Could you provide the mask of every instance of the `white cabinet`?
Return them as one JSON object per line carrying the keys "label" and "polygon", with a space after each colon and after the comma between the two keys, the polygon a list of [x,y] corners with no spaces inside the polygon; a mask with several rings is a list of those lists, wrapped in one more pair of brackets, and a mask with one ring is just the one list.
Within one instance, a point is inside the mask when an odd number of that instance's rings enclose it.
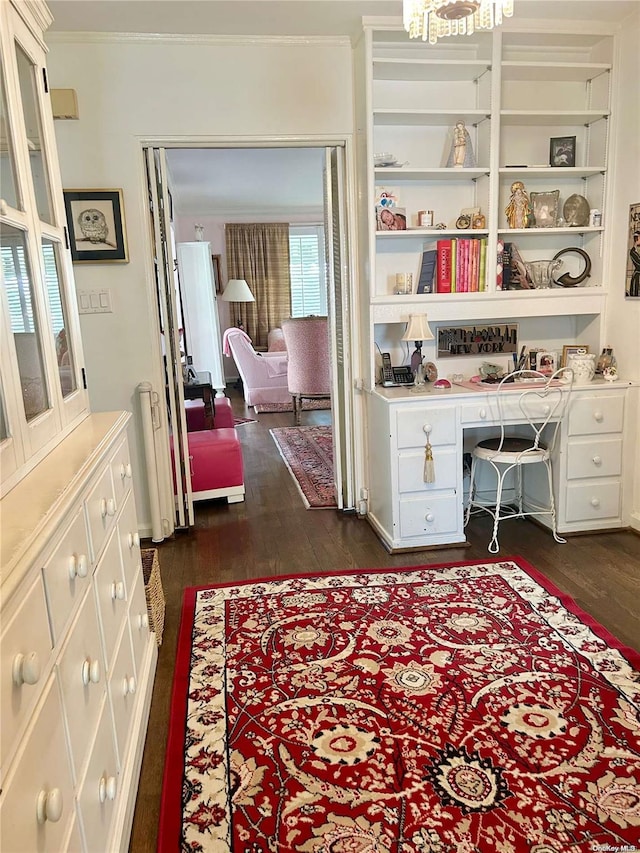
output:
{"label": "white cabinet", "polygon": [[3,850],[28,853],[35,850],[68,851],[121,850],[127,847],[134,807],[157,656],[155,637],[149,632],[132,481],[126,431],[129,413],[102,413],[90,415],[2,500],[1,579],[2,604],[0,645],[2,733],[0,811]]}

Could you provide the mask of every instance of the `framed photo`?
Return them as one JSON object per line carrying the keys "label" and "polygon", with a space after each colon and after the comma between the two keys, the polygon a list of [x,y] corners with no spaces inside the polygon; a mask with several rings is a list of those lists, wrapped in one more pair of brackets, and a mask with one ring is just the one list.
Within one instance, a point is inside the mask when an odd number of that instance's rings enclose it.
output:
{"label": "framed photo", "polygon": [[576,164],[576,136],[562,137],[550,138],[550,144],[549,165],[553,167],[574,167]]}
{"label": "framed photo", "polygon": [[72,258],[73,263],[87,263],[128,262],[127,246],[122,195],[122,189],[63,189]]}
{"label": "framed photo", "polygon": [[640,203],[630,204],[629,217],[628,234],[627,255],[626,278],[625,296],[631,298],[640,298]]}
{"label": "framed photo", "polygon": [[406,208],[392,207],[378,205],[376,208],[376,226],[378,231],[393,231],[406,230],[407,226],[406,212]]}
{"label": "framed photo", "polygon": [[589,347],[586,345],[577,344],[575,345],[567,345],[563,346],[562,356],[561,367],[567,367],[568,359],[571,354],[576,354],[581,351],[589,353]]}
{"label": "framed photo", "polygon": [[536,371],[545,375],[551,375],[557,370],[557,353],[541,350],[536,353]]}
{"label": "framed photo", "polygon": [[530,198],[531,206],[534,219],[534,227],[540,228],[551,227],[556,227],[559,213],[559,190],[545,192],[530,192]]}
{"label": "framed photo", "polygon": [[215,293],[218,294],[222,292],[221,277],[221,268],[220,263],[221,259],[221,255],[212,255],[212,263],[214,280],[215,288]]}

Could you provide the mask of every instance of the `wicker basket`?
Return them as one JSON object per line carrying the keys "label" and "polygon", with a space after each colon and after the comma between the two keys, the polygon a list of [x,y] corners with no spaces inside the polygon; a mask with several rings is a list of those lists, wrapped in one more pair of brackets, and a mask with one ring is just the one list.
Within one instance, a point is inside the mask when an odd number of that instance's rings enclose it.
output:
{"label": "wicker basket", "polygon": [[160,569],[157,549],[145,549],[141,550],[144,582],[150,630],[155,632],[157,645],[161,646],[163,633],[165,610],[165,602],[160,573]]}

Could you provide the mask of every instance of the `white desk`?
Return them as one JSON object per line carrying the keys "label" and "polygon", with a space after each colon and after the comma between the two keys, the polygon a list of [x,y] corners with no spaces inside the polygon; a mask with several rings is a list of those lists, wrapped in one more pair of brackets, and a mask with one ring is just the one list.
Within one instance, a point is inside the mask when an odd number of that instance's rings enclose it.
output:
{"label": "white desk", "polygon": [[[463,453],[471,448],[489,426],[493,435],[499,422],[496,390],[471,390],[457,386],[445,391],[435,391],[430,387],[425,394],[411,394],[407,388],[374,388],[368,398],[369,480],[368,519],[388,549],[394,551],[464,543],[466,539],[463,524],[464,485],[463,480]],[[622,381],[611,383],[597,380],[584,386],[575,386],[558,436],[553,463],[559,533],[572,533],[620,528],[626,526],[625,495],[631,488],[623,461],[635,423],[635,405],[629,405],[630,384]],[[545,478],[532,471],[525,480],[525,498],[546,504],[548,491]],[[434,483],[423,483],[425,425],[429,425],[436,474]],[[500,391],[510,424],[524,423],[517,402],[522,390]]]}

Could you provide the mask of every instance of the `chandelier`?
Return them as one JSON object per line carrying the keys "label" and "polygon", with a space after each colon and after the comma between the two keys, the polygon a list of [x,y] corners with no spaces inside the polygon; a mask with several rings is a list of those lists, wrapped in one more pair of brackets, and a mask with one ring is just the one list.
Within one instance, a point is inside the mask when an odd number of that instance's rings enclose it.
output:
{"label": "chandelier", "polygon": [[503,16],[510,17],[513,13],[514,0],[403,0],[403,12],[404,26],[410,38],[420,38],[434,45],[440,37],[455,35],[471,35],[477,30],[489,30],[502,23]]}

